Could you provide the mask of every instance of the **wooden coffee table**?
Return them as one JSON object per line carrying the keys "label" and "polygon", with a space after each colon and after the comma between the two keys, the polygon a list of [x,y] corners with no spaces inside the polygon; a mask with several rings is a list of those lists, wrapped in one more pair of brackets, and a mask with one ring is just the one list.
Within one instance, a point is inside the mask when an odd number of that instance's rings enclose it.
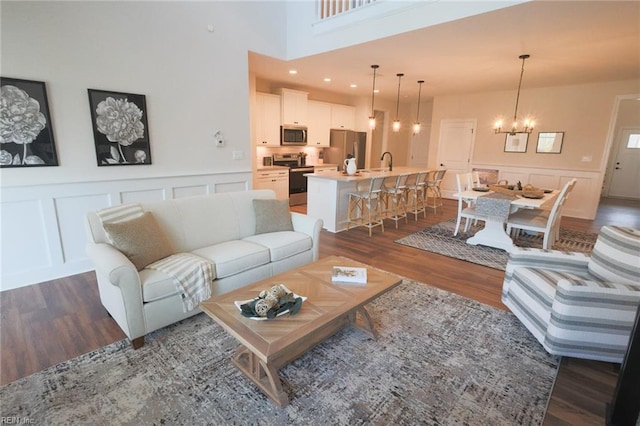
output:
{"label": "wooden coffee table", "polygon": [[[218,323],[241,343],[232,358],[232,362],[270,398],[280,407],[289,404],[289,398],[284,390],[277,370],[348,325],[355,325],[377,337],[365,305],[377,297],[400,284],[402,280],[399,276],[377,270],[360,263],[332,256],[255,283],[223,295],[213,297],[200,304],[200,308]],[[293,316],[286,314],[271,320],[261,321],[243,317],[233,302],[251,299],[258,296],[259,292],[281,282],[290,290],[299,295],[307,297],[298,313]],[[331,283],[332,266],[366,267],[368,276],[367,285]]]}

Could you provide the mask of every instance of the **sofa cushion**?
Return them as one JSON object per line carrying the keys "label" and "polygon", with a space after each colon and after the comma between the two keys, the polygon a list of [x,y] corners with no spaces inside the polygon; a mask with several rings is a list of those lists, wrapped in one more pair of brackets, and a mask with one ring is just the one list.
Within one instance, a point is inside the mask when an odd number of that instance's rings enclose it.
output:
{"label": "sofa cushion", "polygon": [[174,279],[166,273],[153,269],[145,268],[139,272],[142,289],[143,302],[150,302],[168,297],[177,294],[178,292]]}
{"label": "sofa cushion", "polygon": [[173,254],[174,250],[163,231],[158,224],[153,214],[146,211],[143,215],[130,220],[112,223],[105,223],[104,228],[114,246],[130,259],[137,269],[141,270],[146,266],[158,260]]}
{"label": "sofa cushion", "polygon": [[588,265],[589,272],[602,280],[628,284],[635,284],[640,282],[640,230],[617,226],[603,226],[600,231]]}
{"label": "sofa cushion", "polygon": [[256,227],[255,234],[259,234],[282,231],[293,231],[293,227],[289,210],[289,204],[288,200],[278,200],[254,199],[253,204],[256,220]]}
{"label": "sofa cushion", "polygon": [[249,241],[237,240],[233,240],[191,251],[191,252],[211,261],[215,264],[216,278],[223,278],[270,262],[270,253],[267,247]]}
{"label": "sofa cushion", "polygon": [[270,258],[272,262],[287,258],[311,249],[313,244],[312,238],[303,233],[291,231],[264,233],[244,238],[243,240],[259,244],[268,248],[270,253]]}

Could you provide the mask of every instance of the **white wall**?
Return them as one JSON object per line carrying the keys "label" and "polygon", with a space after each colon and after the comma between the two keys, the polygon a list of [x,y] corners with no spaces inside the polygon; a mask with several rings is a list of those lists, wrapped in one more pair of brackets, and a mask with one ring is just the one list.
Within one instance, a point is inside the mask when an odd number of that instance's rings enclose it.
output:
{"label": "white wall", "polygon": [[529,1],[529,0],[466,1],[454,1],[448,2],[429,0],[379,0],[360,8],[355,12],[349,12],[318,22],[316,10],[308,7],[308,3],[315,3],[315,0],[290,1],[287,10],[287,32],[296,36],[287,38],[287,60],[337,49],[393,35],[500,9]]}
{"label": "white wall", "polygon": [[[596,213],[606,168],[606,162],[610,147],[609,129],[618,96],[640,93],[640,80],[610,82],[523,90],[520,97],[519,116],[533,115],[536,119],[536,128],[529,138],[526,153],[504,153],[505,135],[495,135],[492,128],[497,116],[502,114],[508,117],[513,111],[516,92],[493,92],[435,97],[434,102],[429,160],[430,168],[438,165],[438,149],[441,123],[443,119],[476,119],[478,124],[471,163],[472,167],[500,169],[504,174],[504,178],[515,181],[529,182],[530,178],[543,180],[552,187],[559,188],[563,182],[572,177],[578,177],[579,181],[567,204],[566,215],[593,220]],[[546,154],[536,153],[537,132],[565,131],[561,154]],[[591,160],[583,162],[584,156]]]}
{"label": "white wall", "polygon": [[[257,2],[2,2],[2,76],[46,81],[60,167],[33,169],[1,169],[3,186],[61,182],[175,175],[231,170],[250,169],[249,98],[247,50],[251,49],[276,56],[284,54],[282,16],[277,3],[266,8]],[[95,154],[87,94],[89,88],[144,94],[146,98],[153,165],[132,167],[96,167]],[[226,148],[215,148],[212,134],[220,129],[226,140]],[[243,160],[230,161],[232,150],[241,150],[246,154]],[[213,25],[214,32],[207,31],[208,25]]]}
{"label": "white wall", "polygon": [[[1,20],[2,50],[2,76],[46,82],[59,163],[58,167],[0,169],[2,196],[0,207],[2,234],[1,266],[3,290],[75,273],[91,268],[84,254],[83,212],[123,202],[165,199],[204,193],[248,189],[251,184],[251,147],[250,134],[248,50],[283,58],[285,49],[284,2],[7,2],[3,1]],[[87,93],[88,88],[146,95],[152,165],[97,167]],[[225,148],[215,148],[212,134],[221,130],[227,142]],[[242,151],[244,159],[232,160],[232,151]]]}
{"label": "white wall", "polygon": [[[536,118],[536,128],[530,136],[526,153],[516,154],[504,152],[505,135],[494,135],[493,125],[497,116],[501,114],[507,117],[513,114],[516,91],[489,92],[463,95],[440,96],[434,99],[432,138],[430,153],[430,164],[435,166],[441,119],[476,118],[478,124],[472,161],[487,164],[532,167],[557,168],[587,171],[602,171],[604,159],[607,153],[607,135],[617,95],[640,93],[640,80],[597,83],[581,85],[551,87],[523,90],[521,94],[518,112],[521,117],[531,114]],[[536,154],[537,133],[545,132],[565,131],[561,154]],[[582,161],[584,156],[591,157],[591,161]]]}

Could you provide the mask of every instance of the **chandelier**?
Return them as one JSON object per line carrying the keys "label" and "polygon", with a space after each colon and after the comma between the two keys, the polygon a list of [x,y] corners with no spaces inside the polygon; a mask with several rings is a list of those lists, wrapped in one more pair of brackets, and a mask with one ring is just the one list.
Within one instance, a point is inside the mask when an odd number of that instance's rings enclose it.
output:
{"label": "chandelier", "polygon": [[517,133],[532,133],[534,126],[534,121],[530,118],[526,118],[523,122],[523,127],[519,129],[519,123],[517,117],[518,106],[523,75],[524,73],[524,64],[525,60],[531,56],[527,54],[523,54],[518,57],[522,60],[522,65],[516,100],[514,113],[512,125],[509,130],[505,130],[502,128],[503,124],[502,120],[498,120],[494,125],[494,130],[495,134],[502,134],[507,133],[513,135]]}

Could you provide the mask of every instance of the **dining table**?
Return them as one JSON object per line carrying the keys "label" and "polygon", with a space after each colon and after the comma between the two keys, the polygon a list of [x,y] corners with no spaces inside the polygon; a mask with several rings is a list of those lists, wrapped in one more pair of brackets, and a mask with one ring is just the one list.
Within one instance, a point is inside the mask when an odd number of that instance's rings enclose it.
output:
{"label": "dining table", "polygon": [[484,188],[480,190],[472,189],[452,194],[455,198],[476,203],[476,212],[485,223],[484,228],[478,231],[471,237],[466,240],[467,244],[488,246],[501,249],[510,252],[515,246],[513,240],[505,231],[505,225],[509,215],[521,209],[543,209],[552,206],[560,190],[545,190],[541,197],[532,198],[521,194],[506,194],[489,190]]}

